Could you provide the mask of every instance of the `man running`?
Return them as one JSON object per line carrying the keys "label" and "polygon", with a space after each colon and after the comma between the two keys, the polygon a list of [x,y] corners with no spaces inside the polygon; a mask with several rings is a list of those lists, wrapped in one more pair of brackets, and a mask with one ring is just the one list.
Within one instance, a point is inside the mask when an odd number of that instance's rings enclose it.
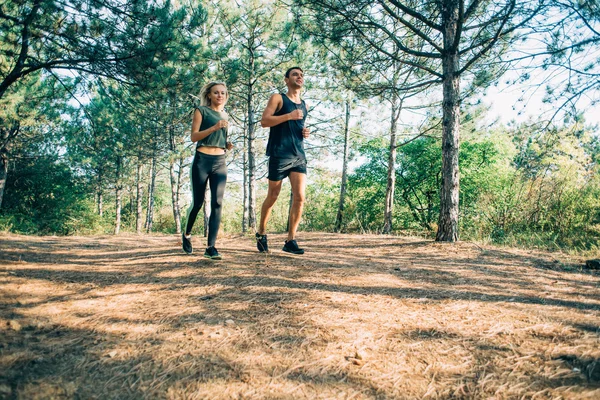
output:
{"label": "man running", "polygon": [[309,130],[304,127],[307,111],[306,103],[301,99],[301,92],[304,82],[303,70],[298,67],[292,67],[286,71],[284,80],[287,86],[287,94],[273,94],[270,98],[261,118],[261,126],[271,128],[267,145],[268,167],[268,191],[267,196],[262,205],[259,229],[256,234],[257,248],[260,252],[268,252],[268,245],[266,231],[266,226],[281,189],[283,179],[289,176],[293,198],[289,218],[289,227],[287,239],[283,247],[283,251],[295,254],[304,254],[304,249],[300,248],[295,240],[296,232],[301,218],[305,196],[306,174],[306,158],[303,146],[303,140],[309,136]]}

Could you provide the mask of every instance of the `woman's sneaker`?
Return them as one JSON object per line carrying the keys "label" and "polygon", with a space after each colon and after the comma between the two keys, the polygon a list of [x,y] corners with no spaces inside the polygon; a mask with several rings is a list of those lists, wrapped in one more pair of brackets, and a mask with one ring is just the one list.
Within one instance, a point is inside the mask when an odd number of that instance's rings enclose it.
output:
{"label": "woman's sneaker", "polygon": [[222,256],[218,253],[217,249],[213,246],[206,248],[204,255],[205,258],[207,258],[215,260],[221,260],[222,258]]}
{"label": "woman's sneaker", "polygon": [[257,246],[258,251],[262,253],[264,252],[268,252],[267,234],[261,235],[258,233],[255,234],[256,238]]}
{"label": "woman's sneaker", "polygon": [[192,244],[191,241],[191,234],[189,238],[187,237],[186,237],[185,233],[182,233],[182,245],[184,252],[186,252],[188,254],[192,254],[193,250]]}
{"label": "woman's sneaker", "polygon": [[294,240],[288,240],[290,241],[286,241],[284,245],[282,250],[289,253],[296,254],[304,254],[304,249],[298,247],[297,242]]}

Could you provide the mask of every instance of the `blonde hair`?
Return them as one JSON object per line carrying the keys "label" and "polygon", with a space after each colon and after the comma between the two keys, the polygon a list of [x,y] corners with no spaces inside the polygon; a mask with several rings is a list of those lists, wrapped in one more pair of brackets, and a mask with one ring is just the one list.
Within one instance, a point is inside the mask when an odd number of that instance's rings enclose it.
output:
{"label": "blonde hair", "polygon": [[225,83],[223,82],[217,81],[213,81],[203,86],[200,92],[201,106],[210,106],[210,100],[208,96],[209,96],[211,90],[214,86],[221,85],[225,87],[226,91],[226,99],[228,99],[229,95],[227,87]]}

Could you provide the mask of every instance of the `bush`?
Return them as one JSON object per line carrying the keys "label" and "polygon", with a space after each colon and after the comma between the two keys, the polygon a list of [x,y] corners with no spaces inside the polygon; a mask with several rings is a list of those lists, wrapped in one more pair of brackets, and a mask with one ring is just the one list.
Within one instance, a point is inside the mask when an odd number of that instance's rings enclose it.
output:
{"label": "bush", "polygon": [[27,159],[19,159],[14,168],[9,171],[2,207],[0,211],[0,226],[4,229],[15,233],[32,234],[52,234],[67,235],[103,232],[102,220],[95,212],[93,203],[87,195],[87,189],[81,179],[75,176],[67,165],[50,157],[42,157]]}

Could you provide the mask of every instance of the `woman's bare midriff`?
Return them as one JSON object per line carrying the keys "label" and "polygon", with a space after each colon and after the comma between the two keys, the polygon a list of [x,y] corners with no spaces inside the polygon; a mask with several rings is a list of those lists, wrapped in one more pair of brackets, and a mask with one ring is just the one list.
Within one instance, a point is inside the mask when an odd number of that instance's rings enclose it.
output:
{"label": "woman's bare midriff", "polygon": [[201,146],[196,150],[199,152],[210,155],[220,155],[225,154],[225,149],[217,147],[205,146]]}

